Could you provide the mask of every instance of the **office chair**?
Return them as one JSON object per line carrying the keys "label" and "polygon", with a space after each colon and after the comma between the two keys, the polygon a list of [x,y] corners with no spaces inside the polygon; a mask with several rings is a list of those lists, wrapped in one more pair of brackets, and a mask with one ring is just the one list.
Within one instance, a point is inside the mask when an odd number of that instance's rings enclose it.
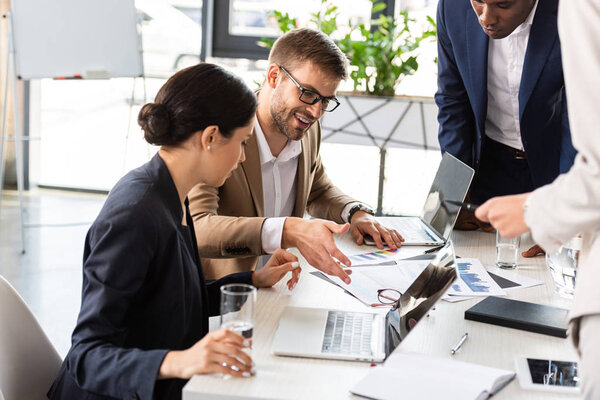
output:
{"label": "office chair", "polygon": [[9,400],[30,400],[47,399],[46,394],[57,374],[62,362],[61,358],[47,337],[24,301],[6,279],[0,275],[0,399]]}

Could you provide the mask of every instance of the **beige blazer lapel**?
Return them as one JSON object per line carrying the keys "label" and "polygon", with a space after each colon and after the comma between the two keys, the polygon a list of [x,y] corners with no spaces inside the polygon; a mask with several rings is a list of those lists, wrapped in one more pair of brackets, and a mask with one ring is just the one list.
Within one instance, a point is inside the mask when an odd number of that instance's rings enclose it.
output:
{"label": "beige blazer lapel", "polygon": [[264,198],[262,182],[262,177],[260,159],[258,145],[256,137],[256,132],[248,140],[246,150],[246,160],[240,165],[245,175],[249,186],[256,212],[258,217],[264,217]]}

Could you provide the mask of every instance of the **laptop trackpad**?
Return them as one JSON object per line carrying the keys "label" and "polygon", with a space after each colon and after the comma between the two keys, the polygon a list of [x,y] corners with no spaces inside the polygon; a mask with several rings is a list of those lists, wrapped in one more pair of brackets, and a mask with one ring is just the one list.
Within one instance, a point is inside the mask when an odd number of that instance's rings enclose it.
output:
{"label": "laptop trackpad", "polygon": [[278,328],[275,335],[272,348],[273,354],[290,355],[298,355],[321,354],[321,349],[323,340],[323,336],[327,322],[328,310],[313,308],[304,308],[286,307],[280,319]]}

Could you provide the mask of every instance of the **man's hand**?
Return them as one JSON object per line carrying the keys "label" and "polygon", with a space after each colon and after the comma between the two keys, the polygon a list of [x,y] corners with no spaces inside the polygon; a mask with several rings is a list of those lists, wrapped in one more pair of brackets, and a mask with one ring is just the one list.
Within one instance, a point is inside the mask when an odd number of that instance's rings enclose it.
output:
{"label": "man's hand", "polygon": [[364,236],[369,235],[372,237],[379,249],[384,249],[384,241],[390,248],[395,249],[399,248],[404,239],[396,230],[387,228],[380,223],[369,213],[362,211],[356,211],[351,219],[350,231],[352,236],[358,245],[362,245],[364,242]]}
{"label": "man's hand", "polygon": [[529,231],[529,227],[525,224],[523,213],[524,205],[530,193],[525,194],[504,196],[493,198],[489,200],[478,208],[475,213],[476,217],[483,221],[491,223],[493,227],[497,229],[502,236],[509,237],[515,237]]}
{"label": "man's hand", "polygon": [[267,287],[271,287],[285,276],[288,272],[292,271],[292,276],[287,283],[288,289],[291,290],[295,287],[298,281],[301,270],[296,256],[282,249],[277,249],[264,267],[254,272],[252,278],[252,283],[256,288]]}
{"label": "man's hand", "polygon": [[536,244],[526,251],[521,254],[524,258],[530,258],[535,257],[539,255],[545,255],[545,251],[540,246]]}
{"label": "man's hand", "polygon": [[346,232],[349,228],[349,224],[339,225],[334,222],[318,219],[308,220],[292,217],[287,217],[284,225],[282,239],[282,248],[296,247],[309,263],[311,265],[327,274],[336,276],[343,280],[346,284],[350,284],[350,278],[345,270],[331,257],[334,257],[346,266],[350,266],[351,262],[336,246],[333,238],[333,234],[341,234]]}

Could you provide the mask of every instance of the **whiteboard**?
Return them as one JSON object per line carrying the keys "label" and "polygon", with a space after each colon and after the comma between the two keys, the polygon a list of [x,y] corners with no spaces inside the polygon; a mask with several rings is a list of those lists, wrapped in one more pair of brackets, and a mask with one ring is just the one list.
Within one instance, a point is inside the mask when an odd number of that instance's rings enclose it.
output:
{"label": "whiteboard", "polygon": [[143,75],[141,43],[136,22],[136,11],[134,0],[12,0],[11,4],[17,76],[22,79],[65,77],[77,75],[103,77],[134,77]]}

